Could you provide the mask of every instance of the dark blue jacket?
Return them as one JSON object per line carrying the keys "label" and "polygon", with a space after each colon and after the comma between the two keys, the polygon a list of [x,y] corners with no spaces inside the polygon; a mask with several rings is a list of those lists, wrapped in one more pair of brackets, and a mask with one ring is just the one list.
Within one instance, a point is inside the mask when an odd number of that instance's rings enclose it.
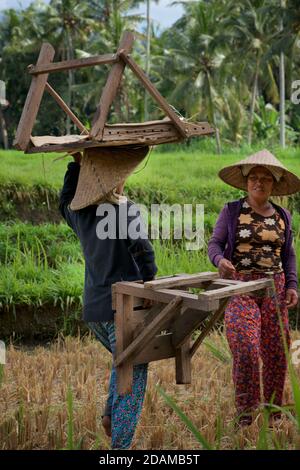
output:
{"label": "dark blue jacket", "polygon": [[[113,283],[120,281],[151,280],[157,272],[152,245],[147,238],[131,239],[129,235],[125,239],[120,238],[120,228],[118,224],[120,205],[110,204],[116,214],[116,239],[99,239],[96,230],[98,225],[108,214],[96,215],[101,205],[91,205],[83,209],[76,211],[71,210],[69,205],[75,194],[80,168],[79,164],[75,162],[69,162],[64,181],[64,185],[60,194],[60,200],[59,209],[63,217],[79,238],[85,259],[85,275],[83,305],[83,319],[87,322],[114,320],[114,313],[112,306],[111,287]],[[128,226],[133,220],[134,224],[139,221],[139,213],[136,217],[128,216]],[[127,202],[127,212],[133,203]]]}

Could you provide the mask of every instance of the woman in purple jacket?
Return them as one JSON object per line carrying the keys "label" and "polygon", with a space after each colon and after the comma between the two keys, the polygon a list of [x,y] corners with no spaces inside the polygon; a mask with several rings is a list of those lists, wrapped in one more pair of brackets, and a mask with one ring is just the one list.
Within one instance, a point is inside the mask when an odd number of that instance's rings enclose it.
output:
{"label": "woman in purple jacket", "polygon": [[[291,217],[288,211],[269,200],[270,196],[291,194],[300,190],[300,179],[288,170],[266,149],[234,165],[222,169],[219,174],[221,179],[232,186],[247,191],[247,197],[225,204],[219,216],[208,246],[208,253],[211,261],[218,269],[221,277],[247,281],[263,278],[266,273],[272,273],[275,284],[277,301],[266,294],[236,295],[230,299],[225,312],[225,323],[227,339],[233,356],[233,377],[238,421],[240,425],[250,425],[253,419],[252,412],[260,405],[260,388],[259,357],[264,365],[262,373],[265,403],[281,406],[287,365],[276,304],[279,305],[286,341],[289,348],[290,340],[288,318],[288,308],[296,307],[298,300],[296,263],[291,224]],[[270,417],[272,422],[281,416],[279,412],[273,412]]]}

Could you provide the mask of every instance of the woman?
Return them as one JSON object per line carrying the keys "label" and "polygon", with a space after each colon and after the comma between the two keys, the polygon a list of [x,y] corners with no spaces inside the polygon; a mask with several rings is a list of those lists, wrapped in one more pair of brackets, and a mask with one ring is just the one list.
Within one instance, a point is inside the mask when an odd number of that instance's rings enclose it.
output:
{"label": "woman", "polygon": [[[288,309],[296,306],[298,301],[295,251],[292,244],[291,216],[287,210],[270,201],[270,196],[291,194],[300,190],[300,179],[289,171],[266,149],[231,166],[223,168],[219,173],[221,179],[232,186],[247,191],[247,196],[239,200],[225,204],[220,214],[208,245],[208,253],[211,261],[218,269],[221,277],[246,281],[264,278],[266,273],[273,273],[276,291],[276,295],[288,348],[290,344],[288,317]],[[237,412],[240,425],[249,425],[252,421],[252,412],[260,405],[260,390],[259,357],[263,363],[264,403],[269,404],[282,405],[283,391],[287,365],[275,299],[265,293],[261,294],[237,295],[231,298],[225,311],[225,323],[227,339],[233,356],[233,377]],[[272,421],[280,417],[278,412],[271,415]]]}
{"label": "woman", "polygon": [[[133,237],[128,229],[132,222],[137,226],[142,224],[135,206],[122,195],[125,179],[143,159],[149,150],[146,146],[133,149],[108,149],[92,148],[84,151],[82,162],[80,153],[73,154],[74,162],[69,163],[60,197],[60,212],[79,238],[85,259],[85,280],[83,302],[83,319],[95,334],[98,340],[114,355],[116,342],[115,335],[114,312],[112,308],[111,287],[115,282],[140,280],[147,281],[153,279],[157,271],[152,247],[143,231]],[[112,436],[112,449],[126,449],[130,447],[143,404],[147,378],[147,364],[134,365],[132,393],[120,396],[117,392],[115,367],[112,368],[107,402],[102,418],[102,423],[108,436]]]}

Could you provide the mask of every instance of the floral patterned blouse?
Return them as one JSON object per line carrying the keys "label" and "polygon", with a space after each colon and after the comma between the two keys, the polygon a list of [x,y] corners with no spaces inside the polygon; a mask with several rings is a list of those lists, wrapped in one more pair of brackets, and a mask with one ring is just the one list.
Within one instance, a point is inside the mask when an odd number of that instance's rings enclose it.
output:
{"label": "floral patterned blouse", "polygon": [[280,254],[282,246],[285,240],[284,235],[285,227],[285,223],[276,210],[271,216],[266,217],[254,211],[245,199],[242,205],[242,208],[239,217],[236,230],[236,240],[232,263],[238,272],[246,272],[253,271],[264,272],[268,271],[279,272],[283,271]]}

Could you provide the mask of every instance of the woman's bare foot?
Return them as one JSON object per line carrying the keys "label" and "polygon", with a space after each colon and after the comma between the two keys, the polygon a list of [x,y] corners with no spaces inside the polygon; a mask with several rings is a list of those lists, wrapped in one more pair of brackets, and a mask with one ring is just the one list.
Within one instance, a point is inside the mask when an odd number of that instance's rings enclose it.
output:
{"label": "woman's bare foot", "polygon": [[105,431],[105,434],[109,437],[111,437],[111,417],[107,415],[102,417],[102,425]]}

